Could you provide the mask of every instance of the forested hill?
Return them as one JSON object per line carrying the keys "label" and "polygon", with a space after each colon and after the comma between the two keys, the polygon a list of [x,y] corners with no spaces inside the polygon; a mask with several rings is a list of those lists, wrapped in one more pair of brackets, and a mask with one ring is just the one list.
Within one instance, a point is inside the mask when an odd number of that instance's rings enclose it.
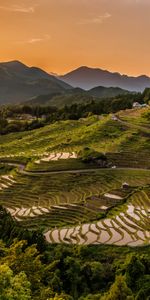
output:
{"label": "forested hill", "polygon": [[[31,104],[2,106],[0,108],[0,133],[4,134],[17,131],[23,131],[30,130],[42,127],[60,120],[76,120],[87,117],[89,115],[95,114],[100,115],[105,114],[114,113],[121,110],[128,109],[132,109],[133,103],[138,100],[142,104],[146,104],[142,94],[125,94],[110,98],[99,98],[90,96],[83,93],[79,94],[73,94],[71,96],[68,92],[67,96],[65,95],[55,96],[54,98],[47,102],[47,98],[42,98],[37,101],[36,105]],[[43,103],[43,99],[45,99],[47,103],[51,103],[48,105],[41,105],[37,103]],[[61,104],[64,103],[64,105]]]}
{"label": "forested hill", "polygon": [[15,103],[20,103],[36,95],[60,92],[64,91],[69,88],[71,88],[70,86],[62,81],[51,75],[50,75],[41,69],[34,67],[29,67],[18,61],[10,61],[12,62],[0,63],[0,104]]}
{"label": "forested hill", "polygon": [[99,101],[100,99],[104,99],[111,98],[124,95],[129,95],[130,98],[130,93],[126,90],[121,89],[116,87],[117,88],[107,88],[99,86],[88,91],[84,91],[84,90],[79,88],[69,89],[62,92],[53,93],[45,95],[40,95],[31,99],[24,104],[31,105],[50,105],[58,107],[62,107],[65,105],[71,105],[75,103],[81,104],[82,103],[84,104],[95,99],[95,100]]}

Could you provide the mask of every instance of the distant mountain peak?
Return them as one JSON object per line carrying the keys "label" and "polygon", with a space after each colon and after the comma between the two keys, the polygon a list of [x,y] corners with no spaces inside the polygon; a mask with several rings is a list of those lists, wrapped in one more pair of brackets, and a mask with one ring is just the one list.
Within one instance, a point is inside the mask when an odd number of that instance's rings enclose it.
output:
{"label": "distant mountain peak", "polygon": [[17,66],[21,66],[28,67],[26,65],[18,60],[11,60],[13,61],[9,61],[1,63],[1,64],[10,66],[14,67]]}
{"label": "distant mountain peak", "polygon": [[64,90],[72,88],[67,84],[55,77],[47,73],[43,70],[39,68],[35,67],[30,67],[17,60],[12,60],[12,61],[0,63],[0,104],[12,103],[16,103],[23,102],[29,99],[29,98],[43,94],[47,94],[59,92],[63,92]]}
{"label": "distant mountain peak", "polygon": [[145,75],[137,76],[137,77],[121,74],[117,72],[112,72],[98,68],[93,68],[85,66],[82,66],[64,75],[59,77],[60,79],[74,87],[78,87],[87,90],[91,89],[97,86],[110,87],[118,87],[123,89],[125,90],[142,92],[146,87],[150,87],[150,77],[149,77]]}

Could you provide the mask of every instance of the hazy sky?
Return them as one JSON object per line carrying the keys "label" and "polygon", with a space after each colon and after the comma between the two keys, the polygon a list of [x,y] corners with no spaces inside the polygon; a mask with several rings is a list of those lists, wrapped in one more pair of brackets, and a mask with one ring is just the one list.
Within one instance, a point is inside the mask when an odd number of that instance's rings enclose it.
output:
{"label": "hazy sky", "polygon": [[84,65],[106,69],[123,73],[136,75],[144,73],[150,75],[150,0],[0,0],[0,61],[19,60],[29,65],[39,66],[48,71],[60,73],[64,73],[79,66]]}

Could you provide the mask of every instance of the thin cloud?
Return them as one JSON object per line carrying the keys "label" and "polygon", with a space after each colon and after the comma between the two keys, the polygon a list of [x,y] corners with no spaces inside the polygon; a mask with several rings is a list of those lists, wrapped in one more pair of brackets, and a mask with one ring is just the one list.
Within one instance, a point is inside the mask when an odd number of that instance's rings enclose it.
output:
{"label": "thin cloud", "polygon": [[28,40],[22,41],[18,41],[15,43],[20,44],[33,44],[41,42],[47,41],[51,39],[51,36],[47,34],[42,37],[38,37],[32,38]]}
{"label": "thin cloud", "polygon": [[0,6],[0,10],[8,11],[11,12],[26,13],[33,13],[35,12],[35,8],[34,6],[26,7],[17,5],[14,5],[10,6]]}
{"label": "thin cloud", "polygon": [[149,5],[150,3],[150,1],[148,0],[124,0],[125,2],[125,4],[134,5],[138,4],[139,5]]}
{"label": "thin cloud", "polygon": [[82,25],[87,24],[93,24],[91,23],[96,24],[101,24],[107,19],[111,17],[111,14],[109,13],[105,13],[104,15],[100,15],[96,17],[85,19],[82,20],[78,23],[80,24],[84,24]]}

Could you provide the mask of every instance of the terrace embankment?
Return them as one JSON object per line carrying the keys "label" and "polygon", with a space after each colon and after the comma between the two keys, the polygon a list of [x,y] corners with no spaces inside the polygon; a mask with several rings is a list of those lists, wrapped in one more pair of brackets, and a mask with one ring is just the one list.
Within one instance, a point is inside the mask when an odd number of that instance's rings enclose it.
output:
{"label": "terrace embankment", "polygon": [[[23,227],[35,230],[36,229],[42,229],[44,234],[48,242],[53,243],[94,244],[108,244],[136,246],[149,244],[149,219],[150,199],[149,184],[150,170],[116,169],[81,170],[45,172],[42,173],[38,172],[26,172],[21,164],[19,170],[13,178],[7,175],[2,177],[4,186],[0,192],[0,202],[7,210]],[[130,188],[127,190],[122,188],[123,182],[128,182]]]}

